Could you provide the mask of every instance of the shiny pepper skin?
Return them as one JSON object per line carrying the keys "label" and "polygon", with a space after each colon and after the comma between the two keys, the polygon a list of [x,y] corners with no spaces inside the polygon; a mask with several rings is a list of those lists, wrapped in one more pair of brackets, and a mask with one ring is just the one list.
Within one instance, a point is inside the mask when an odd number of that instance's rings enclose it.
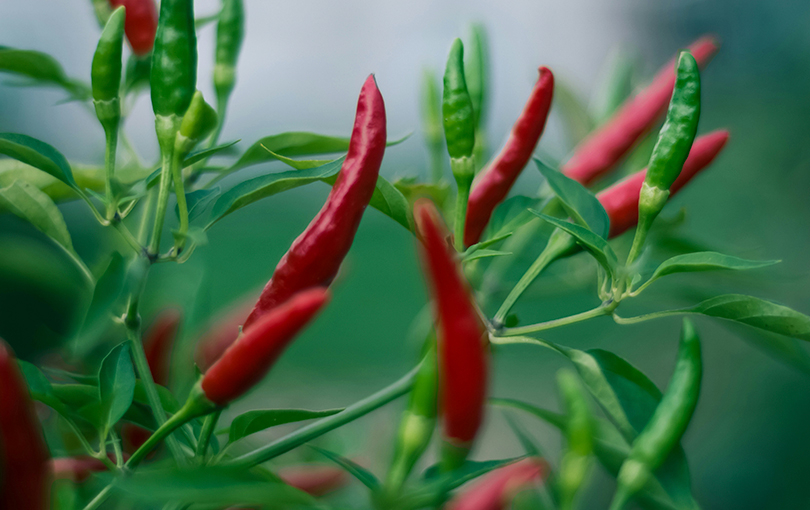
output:
{"label": "shiny pepper skin", "polygon": [[183,117],[196,91],[197,55],[196,34],[192,0],[162,0],[160,8],[160,16],[155,41],[150,75],[152,104],[154,112],[157,116],[167,117],[172,116]]}
{"label": "shiny pepper skin", "polygon": [[541,458],[530,457],[497,469],[485,475],[471,487],[456,495],[446,506],[447,510],[503,510],[508,509],[513,498],[517,493],[531,485],[543,482],[550,471],[549,465]]}
{"label": "shiny pepper skin", "polygon": [[440,411],[442,415],[445,450],[442,462],[445,469],[454,469],[460,465],[472,445],[483,419],[487,391],[488,369],[488,349],[486,328],[477,310],[469,287],[462,274],[455,250],[448,243],[449,234],[443,224],[438,212],[432,202],[422,199],[415,203],[414,216],[421,239],[421,251],[424,269],[434,305],[434,313],[438,334],[439,386]]}
{"label": "shiny pepper skin", "polygon": [[442,106],[443,122],[448,152],[451,158],[455,159],[472,156],[475,139],[475,118],[472,101],[467,88],[464,66],[464,53],[462,41],[457,38],[452,44],[445,71]]}
{"label": "shiny pepper skin", "polygon": [[10,347],[0,339],[0,497],[0,510],[44,510],[50,507],[50,454],[44,440],[31,398],[25,381]]}
{"label": "shiny pepper skin", "polygon": [[120,90],[122,72],[123,46],[125,11],[119,7],[110,16],[101,35],[93,58],[91,70],[92,96],[95,102],[106,102],[118,99]]}
{"label": "shiny pepper skin", "polygon": [[386,139],[386,118],[384,102],[372,74],[365,82],[359,97],[355,121],[347,155],[333,188],[323,207],[306,229],[292,244],[290,248],[278,264],[271,279],[265,287],[257,303],[243,325],[247,331],[259,318],[301,290],[313,287],[328,286],[337,274],[342,261],[349,250],[362,217],[375,188],[385,149]]}
{"label": "shiny pepper skin", "polygon": [[[634,227],[638,221],[638,208],[639,196],[646,174],[646,168],[609,187],[596,195],[598,199],[608,214],[610,221],[610,228],[609,237],[615,237]],[[701,136],[696,139],[680,174],[670,189],[672,196],[676,193],[701,171],[710,165],[729,140],[729,132],[725,130],[720,130]]]}
{"label": "shiny pepper skin", "polygon": [[328,301],[329,297],[328,289],[322,288],[315,288],[298,293],[286,302],[267,313],[233,343],[222,356],[205,374],[201,382],[202,391],[208,400],[220,406],[224,406],[241,396],[259,382],[294,338],[315,316]]}
{"label": "shiny pepper skin", "polygon": [[[614,168],[630,151],[643,136],[650,131],[664,114],[675,86],[676,76],[674,71],[675,61],[667,63],[654,78],[651,84],[625,103],[604,125],[596,130],[577,147],[574,154],[561,170],[567,176],[587,186]],[[691,44],[689,49],[701,67],[706,66],[718,49],[718,43],[714,38],[706,36]]]}
{"label": "shiny pepper skin", "polygon": [[125,32],[133,52],[136,56],[143,56],[149,53],[152,49],[154,45],[158,22],[158,12],[154,0],[110,0],[111,7],[116,8],[123,5],[126,9]]}
{"label": "shiny pepper skin", "polygon": [[236,65],[244,38],[244,9],[243,0],[223,0],[222,7],[217,26],[214,77],[214,83],[217,96],[221,103],[232,92],[235,82]]}
{"label": "shiny pepper skin", "polygon": [[470,246],[478,242],[496,206],[504,200],[522,170],[528,162],[543,132],[551,105],[554,85],[553,73],[548,69],[542,66],[539,70],[539,77],[521,114],[514,125],[505,145],[499,154],[483,171],[474,183],[470,194],[465,226],[465,245]]}

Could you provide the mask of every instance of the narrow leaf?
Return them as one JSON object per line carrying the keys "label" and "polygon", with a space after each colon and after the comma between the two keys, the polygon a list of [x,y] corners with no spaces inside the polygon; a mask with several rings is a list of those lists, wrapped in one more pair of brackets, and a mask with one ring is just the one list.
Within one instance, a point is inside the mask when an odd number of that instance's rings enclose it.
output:
{"label": "narrow leaf", "polygon": [[122,418],[132,403],[134,394],[135,382],[135,376],[130,355],[128,343],[122,343],[115,347],[103,360],[99,373],[99,395],[104,413],[104,421],[103,426],[105,433]]}
{"label": "narrow leaf", "polygon": [[683,311],[731,320],[764,330],[804,340],[810,341],[810,317],[785,306],[751,296],[731,294],[711,298]]}
{"label": "narrow leaf", "polygon": [[229,428],[229,441],[233,442],[249,435],[275,426],[329,416],[342,411],[344,409],[334,409],[319,411],[315,411],[300,409],[272,409],[270,410],[255,410],[249,411],[240,415],[233,420]]}
{"label": "narrow leaf", "polygon": [[565,209],[576,223],[586,227],[599,236],[606,240],[609,230],[609,217],[596,196],[579,183],[560,172],[546,165],[539,158],[534,158],[535,164],[546,179],[549,185]]}
{"label": "narrow leaf", "polygon": [[615,253],[609,245],[606,240],[593,232],[581,226],[532,210],[531,212],[539,217],[573,236],[580,245],[588,251],[607,272],[613,278],[618,263],[618,259]]}
{"label": "narrow leaf", "polygon": [[34,186],[24,181],[17,181],[10,186],[0,189],[0,206],[10,211],[14,214],[30,223],[36,228],[55,241],[69,252],[74,253],[72,241],[63,216],[49,196]]}
{"label": "narrow leaf", "polygon": [[759,261],[748,260],[715,252],[698,252],[675,256],[665,261],[658,267],[650,278],[639,290],[645,288],[659,278],[676,273],[724,270],[746,270],[762,268],[779,263],[777,260]]}
{"label": "narrow leaf", "polygon": [[182,165],[183,168],[190,166],[200,161],[211,157],[216,154],[229,148],[240,142],[240,140],[233,141],[217,145],[217,146],[191,153],[183,160]]}
{"label": "narrow leaf", "polygon": [[338,465],[354,477],[369,489],[373,491],[377,490],[380,486],[379,480],[368,470],[356,463],[338,454],[315,446],[309,445],[314,449]]}
{"label": "narrow leaf", "polygon": [[0,153],[44,171],[75,189],[79,189],[75,181],[69,164],[63,155],[52,146],[29,136],[15,133],[0,133]]}

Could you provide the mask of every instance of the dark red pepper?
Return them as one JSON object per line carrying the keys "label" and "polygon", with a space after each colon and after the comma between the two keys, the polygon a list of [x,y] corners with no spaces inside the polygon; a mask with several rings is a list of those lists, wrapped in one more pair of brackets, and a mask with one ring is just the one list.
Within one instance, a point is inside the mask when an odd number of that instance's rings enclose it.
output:
{"label": "dark red pepper", "polygon": [[288,466],[280,468],[277,474],[285,483],[316,497],[321,496],[340,488],[346,485],[349,480],[346,471],[338,467],[329,465],[313,465],[306,465]]}
{"label": "dark red pepper", "polygon": [[154,44],[158,21],[158,12],[154,0],[110,0],[110,4],[113,9],[123,5],[126,9],[125,28],[125,33],[132,49],[134,54],[140,56],[148,54],[152,49]]}
{"label": "dark red pepper", "polygon": [[364,211],[367,206],[375,188],[386,145],[386,118],[384,102],[372,74],[364,84],[359,97],[355,121],[348,152],[338,177],[324,206],[302,234],[295,240],[276,268],[272,278],[265,287],[257,303],[243,325],[246,330],[263,315],[288,299],[294,294],[307,288],[328,286],[337,274],[342,261],[350,248]]}
{"label": "dark red pepper", "polygon": [[520,116],[514,125],[505,145],[499,154],[487,167],[475,181],[469,199],[465,227],[465,245],[469,246],[478,242],[495,208],[506,196],[530,158],[542,134],[551,105],[554,85],[553,73],[545,67],[540,67],[538,79]]}
{"label": "dark red pepper", "polygon": [[230,346],[222,356],[204,375],[200,386],[208,400],[222,407],[242,395],[259,382],[293,339],[314,317],[329,299],[329,292],[326,288],[318,287],[300,292],[281,305],[274,308],[264,315],[239,337],[237,341]]}
{"label": "dark red pepper", "polygon": [[0,510],[44,510],[50,507],[50,454],[44,439],[27,386],[10,347],[0,339]]}
{"label": "dark red pepper", "polygon": [[[651,84],[636,95],[625,102],[622,106],[606,123],[591,134],[577,147],[573,156],[562,168],[564,174],[586,186],[613,169],[630,151],[640,139],[656,125],[665,114],[672,94],[676,79],[674,59],[665,65],[654,78]],[[695,42],[688,48],[700,66],[705,67],[718,49],[718,43],[713,37],[705,36]]]}
{"label": "dark red pepper", "polygon": [[509,508],[513,498],[517,493],[531,485],[542,483],[550,471],[549,465],[543,459],[534,457],[525,459],[490,472],[473,486],[453,498],[447,505],[447,510],[503,510]]}
{"label": "dark red pepper", "polygon": [[[635,226],[638,221],[639,207],[639,194],[646,175],[646,168],[618,182],[599,193],[597,197],[607,212],[610,220],[610,237],[615,237]],[[729,132],[725,130],[719,130],[697,138],[694,142],[680,174],[670,189],[673,195],[689,182],[695,175],[708,166],[723,149],[729,138]]]}
{"label": "dark red pepper", "polygon": [[439,396],[443,425],[444,439],[449,448],[445,448],[443,463],[448,469],[454,469],[462,462],[472,444],[483,419],[487,390],[488,368],[488,351],[487,330],[474,302],[469,286],[462,274],[456,252],[448,242],[449,234],[432,202],[421,198],[414,206],[414,216],[421,239],[421,253],[429,289],[434,303],[434,316],[437,324],[439,365]]}

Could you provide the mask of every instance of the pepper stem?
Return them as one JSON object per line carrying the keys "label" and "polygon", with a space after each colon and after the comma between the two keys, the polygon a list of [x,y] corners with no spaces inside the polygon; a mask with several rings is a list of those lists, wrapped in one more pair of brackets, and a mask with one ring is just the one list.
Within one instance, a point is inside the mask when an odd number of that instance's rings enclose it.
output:
{"label": "pepper stem", "polygon": [[464,235],[466,218],[469,196],[473,179],[475,172],[475,163],[473,157],[462,157],[460,158],[451,158],[451,169],[455,178],[458,190],[455,209],[454,228],[454,247],[459,252],[463,252],[465,248],[464,241]]}
{"label": "pepper stem", "polygon": [[175,193],[177,202],[179,221],[179,227],[175,241],[175,251],[179,254],[182,250],[185,244],[185,238],[188,232],[189,226],[189,216],[185,191],[185,185],[182,174],[182,156],[176,149],[173,155],[170,169],[175,188]]}
{"label": "pepper stem", "polygon": [[221,414],[221,410],[217,410],[206,417],[201,430],[195,454],[200,463],[204,462],[210,442],[214,432],[216,425]]}
{"label": "pepper stem", "polygon": [[115,171],[116,157],[118,138],[118,130],[117,126],[105,129],[106,148],[105,146],[105,194],[107,203],[106,218],[109,222],[113,220],[117,212],[117,204],[113,194],[112,183]]}

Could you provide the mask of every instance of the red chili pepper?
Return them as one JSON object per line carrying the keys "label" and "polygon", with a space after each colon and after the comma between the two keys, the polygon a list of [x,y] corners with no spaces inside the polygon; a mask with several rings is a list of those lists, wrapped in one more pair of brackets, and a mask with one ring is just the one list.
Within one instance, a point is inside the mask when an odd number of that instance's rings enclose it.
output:
{"label": "red chili pepper", "polygon": [[126,9],[126,16],[124,25],[125,33],[133,51],[136,55],[141,56],[148,54],[153,49],[158,22],[158,12],[154,0],[110,0],[110,4],[113,9],[123,5]]}
{"label": "red chili pepper", "polygon": [[198,342],[195,357],[198,367],[204,372],[208,370],[237,339],[240,331],[240,327],[253,309],[256,302],[255,296],[251,296],[217,315]]}
{"label": "red chili pepper", "polygon": [[421,251],[429,288],[434,302],[434,314],[438,325],[439,381],[439,392],[445,440],[461,454],[461,460],[472,444],[483,418],[487,390],[488,368],[488,353],[486,328],[478,312],[468,285],[462,274],[455,251],[448,242],[449,234],[432,202],[421,198],[414,205],[414,216],[422,240]]}
{"label": "red chili pepper", "polygon": [[[101,460],[88,456],[76,456],[72,457],[55,458],[50,461],[50,468],[53,475],[54,479],[64,479],[73,481],[75,483],[80,483],[89,478],[92,473],[107,471],[107,467]],[[115,457],[111,453],[107,455],[111,461],[115,462]],[[127,459],[128,455],[124,453],[124,458]]]}
{"label": "red chili pepper", "polygon": [[465,245],[469,246],[478,242],[495,208],[506,196],[530,158],[544,129],[553,96],[554,80],[552,72],[545,67],[540,67],[538,79],[520,116],[514,125],[505,145],[499,154],[487,167],[476,181],[470,194],[465,226]]}
{"label": "red chili pepper", "polygon": [[6,343],[0,340],[0,497],[0,508],[7,509],[43,510],[50,507],[50,479],[49,450],[45,443],[28,389],[11,349]]}
{"label": "red chili pepper", "polygon": [[211,402],[223,406],[242,395],[261,380],[298,332],[309,323],[328,300],[330,295],[327,289],[318,287],[298,293],[285,303],[268,312],[227,349],[220,359],[206,372],[201,383],[204,394]]}
{"label": "red chili pepper", "polygon": [[171,351],[179,328],[182,322],[182,313],[176,309],[165,309],[158,314],[144,335],[144,349],[148,364],[154,380],[158,384],[165,386],[168,382],[169,369],[171,358]]}
{"label": "red chili pepper", "polygon": [[[650,85],[629,100],[602,126],[589,135],[577,148],[573,156],[562,168],[564,174],[586,186],[613,169],[644,135],[652,129],[665,113],[672,95],[676,77],[673,60],[667,63],[657,74]],[[689,50],[702,68],[707,64],[718,50],[718,42],[712,37],[706,36],[691,44]]]}
{"label": "red chili pepper", "polygon": [[262,315],[287,300],[295,293],[308,288],[328,286],[337,274],[342,261],[350,248],[364,211],[374,191],[386,145],[386,118],[384,102],[375,81],[374,76],[370,75],[364,84],[359,97],[355,121],[347,155],[338,177],[324,206],[307,228],[294,242],[277,266],[271,280],[265,287],[255,307],[244,323],[245,330]]}
{"label": "red chili pepper", "polygon": [[278,475],[285,483],[316,497],[321,496],[347,485],[348,479],[347,472],[335,466],[319,465],[300,465],[298,466],[289,466],[281,468],[277,473]]}
{"label": "red chili pepper", "polygon": [[546,461],[540,458],[528,458],[495,470],[486,475],[472,487],[461,493],[451,500],[447,506],[447,510],[501,510],[509,508],[511,501],[516,494],[531,484],[542,482],[550,470]]}
{"label": "red chili pepper", "polygon": [[[638,220],[639,194],[646,175],[646,168],[605,189],[596,196],[605,209],[610,219],[610,237],[616,237],[637,224]],[[729,138],[729,132],[725,130],[719,130],[697,138],[694,142],[680,174],[670,189],[673,195],[689,182],[694,176],[709,165],[724,147]]]}

